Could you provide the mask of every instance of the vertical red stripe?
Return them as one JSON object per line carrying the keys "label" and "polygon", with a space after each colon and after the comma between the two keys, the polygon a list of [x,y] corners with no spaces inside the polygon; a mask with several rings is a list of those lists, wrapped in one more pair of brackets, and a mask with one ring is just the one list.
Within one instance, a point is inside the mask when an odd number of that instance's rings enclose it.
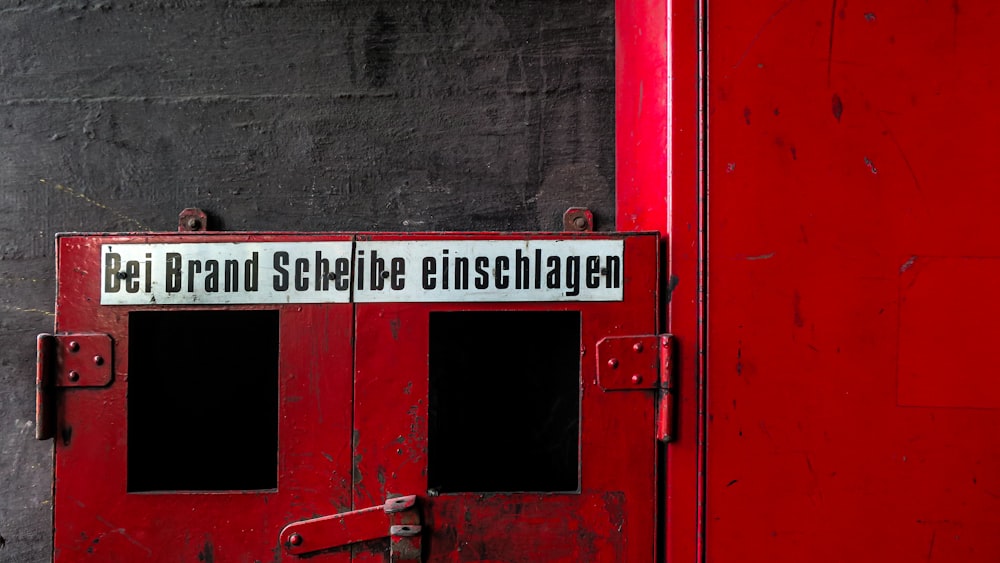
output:
{"label": "vertical red stripe", "polygon": [[678,396],[676,406],[676,438],[666,451],[666,471],[663,479],[666,495],[665,518],[661,522],[666,559],[672,563],[702,561],[704,557],[704,415],[704,260],[705,254],[704,215],[702,79],[702,0],[616,0],[616,122],[617,228],[622,231],[643,230],[659,231],[665,238],[668,268],[666,279],[667,330],[677,338],[675,366]]}

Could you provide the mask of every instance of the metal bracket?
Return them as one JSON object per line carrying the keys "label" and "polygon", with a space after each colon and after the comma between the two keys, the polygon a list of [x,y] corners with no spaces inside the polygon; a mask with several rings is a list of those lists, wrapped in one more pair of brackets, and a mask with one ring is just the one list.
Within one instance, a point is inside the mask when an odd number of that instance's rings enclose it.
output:
{"label": "metal bracket", "polygon": [[581,207],[573,207],[568,209],[563,216],[563,223],[564,231],[573,232],[590,232],[594,230],[594,219],[593,214],[589,209]]}
{"label": "metal bracket", "polygon": [[382,505],[293,523],[286,526],[280,533],[280,543],[290,555],[307,556],[318,552],[352,544],[386,537],[390,537],[390,562],[421,562],[421,547],[420,536],[422,529],[419,511],[416,506],[416,495],[390,498]]}
{"label": "metal bracket", "polygon": [[178,231],[203,232],[208,230],[208,218],[206,213],[202,210],[198,208],[186,208],[180,212],[178,219]]}
{"label": "metal bracket", "polygon": [[603,390],[607,391],[641,389],[653,389],[658,387],[659,371],[659,349],[657,336],[647,335],[643,336],[609,337],[597,342],[597,367],[598,383]]}
{"label": "metal bracket", "polygon": [[640,390],[657,389],[656,437],[663,442],[669,442],[673,440],[674,403],[676,392],[674,388],[672,361],[672,335],[643,335],[639,336],[613,337],[604,338],[597,344],[597,378],[599,386],[605,391]]}
{"label": "metal bracket", "polygon": [[113,376],[113,342],[110,335],[91,333],[42,334],[37,337],[36,376],[36,439],[43,440],[52,437],[55,423],[54,416],[54,388],[59,387],[104,387],[111,383]]}

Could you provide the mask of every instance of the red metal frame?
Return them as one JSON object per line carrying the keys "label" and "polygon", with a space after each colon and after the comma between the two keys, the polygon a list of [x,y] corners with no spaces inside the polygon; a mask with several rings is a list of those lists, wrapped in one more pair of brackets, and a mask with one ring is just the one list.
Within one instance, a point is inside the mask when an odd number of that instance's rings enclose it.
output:
{"label": "red metal frame", "polygon": [[676,436],[665,452],[665,466],[661,557],[673,562],[704,560],[704,524],[705,396],[705,262],[706,258],[704,156],[701,148],[704,128],[702,93],[703,61],[703,0],[617,0],[616,5],[616,193],[618,230],[656,230],[665,240],[668,269],[665,281],[666,314],[665,329],[676,337],[675,373],[676,377]]}

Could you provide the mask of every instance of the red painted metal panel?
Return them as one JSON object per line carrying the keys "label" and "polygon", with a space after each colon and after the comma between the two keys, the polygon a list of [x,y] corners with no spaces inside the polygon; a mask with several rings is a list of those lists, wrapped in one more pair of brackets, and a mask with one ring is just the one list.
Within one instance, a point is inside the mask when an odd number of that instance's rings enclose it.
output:
{"label": "red painted metal panel", "polygon": [[994,137],[1000,126],[996,32],[1000,15],[991,1],[857,3],[717,0],[709,5],[710,208],[708,508],[707,561],[928,561],[983,562],[1000,560],[1000,447],[997,387],[987,348],[998,308],[995,289],[1000,243],[994,224],[1000,211],[1000,173],[994,164]]}
{"label": "red painted metal panel", "polygon": [[921,407],[1000,408],[1000,379],[995,376],[992,353],[997,322],[1000,317],[1000,297],[997,293],[997,281],[1000,277],[1000,259],[972,257],[914,257],[902,267],[899,286],[898,361],[898,401],[900,405]]}
{"label": "red painted metal panel", "polygon": [[660,453],[665,470],[661,504],[661,557],[669,561],[697,561],[702,559],[704,427],[704,358],[703,354],[704,308],[704,198],[702,138],[703,125],[702,102],[703,2],[666,0],[616,1],[616,174],[617,229],[622,230],[654,230],[661,233],[669,259],[665,284],[665,331],[676,336],[674,364],[676,383],[673,442]]}
{"label": "red painted metal panel", "polygon": [[667,74],[667,29],[666,2],[662,0],[616,0],[616,171],[617,229],[623,231],[663,231],[667,222],[666,198],[668,141],[667,126],[668,95]]}
{"label": "red painted metal panel", "polygon": [[[427,494],[428,377],[429,315],[435,311],[490,311],[494,310],[553,311],[580,311],[582,315],[581,491],[577,493],[455,493],[422,497],[428,532],[428,559],[438,561],[649,561],[653,558],[655,497],[654,390],[603,392],[596,383],[595,345],[604,337],[643,334],[655,329],[657,262],[657,238],[652,236],[628,237],[625,248],[625,302],[557,303],[364,303],[356,305],[355,468],[354,506],[362,507],[391,494]],[[355,550],[355,561],[381,561],[381,551],[360,547]],[[371,236],[371,240],[413,240],[413,235]],[[517,235],[488,235],[467,237],[517,239]],[[532,235],[536,239],[554,238],[550,235]]]}
{"label": "red painted metal panel", "polygon": [[[112,335],[115,343],[114,381],[109,387],[59,389],[55,461],[55,561],[138,561],[283,561],[278,541],[280,530],[290,522],[351,509],[351,410],[352,366],[351,305],[231,307],[237,309],[280,309],[280,433],[278,491],[190,493],[126,493],[126,457],[128,372],[128,307],[101,307],[96,296],[100,295],[100,243],[149,242],[194,242],[208,238],[216,242],[264,241],[276,238],[258,235],[224,235],[107,237],[64,236],[58,242],[57,332],[102,332]],[[284,240],[351,240],[346,236],[305,237],[283,236]],[[236,420],[231,428],[204,429],[226,440],[227,433],[240,431]],[[331,561],[349,561],[349,552],[339,552],[320,559]],[[162,307],[158,310],[181,310],[185,307]],[[239,350],[219,350],[226,354],[238,354]],[[192,369],[180,362],[179,369]]]}

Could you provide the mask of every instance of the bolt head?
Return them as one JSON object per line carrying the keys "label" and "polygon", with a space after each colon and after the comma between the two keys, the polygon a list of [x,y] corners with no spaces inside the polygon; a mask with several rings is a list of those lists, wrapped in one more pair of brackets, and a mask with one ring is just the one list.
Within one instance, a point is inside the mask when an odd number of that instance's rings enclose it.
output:
{"label": "bolt head", "polygon": [[103,365],[105,360],[104,360],[103,356],[97,355],[93,357],[93,361],[95,365],[99,366]]}
{"label": "bolt head", "polygon": [[616,369],[619,365],[619,361],[615,358],[610,358],[607,363],[608,367],[612,369]]}
{"label": "bolt head", "polygon": [[193,229],[198,229],[201,223],[199,219],[195,217],[189,217],[186,223],[188,228]]}
{"label": "bolt head", "polygon": [[289,544],[293,546],[298,546],[303,543],[303,539],[301,535],[297,533],[293,533],[288,540]]}
{"label": "bolt head", "polygon": [[582,216],[577,216],[573,221],[574,226],[578,229],[582,230],[586,228],[587,224],[586,218]]}
{"label": "bolt head", "polygon": [[77,382],[80,378],[80,374],[78,372],[74,370],[69,372],[68,377],[69,381],[73,382]]}
{"label": "bolt head", "polygon": [[638,374],[634,374],[631,378],[632,383],[636,385],[637,385],[641,384],[643,380],[642,376]]}

